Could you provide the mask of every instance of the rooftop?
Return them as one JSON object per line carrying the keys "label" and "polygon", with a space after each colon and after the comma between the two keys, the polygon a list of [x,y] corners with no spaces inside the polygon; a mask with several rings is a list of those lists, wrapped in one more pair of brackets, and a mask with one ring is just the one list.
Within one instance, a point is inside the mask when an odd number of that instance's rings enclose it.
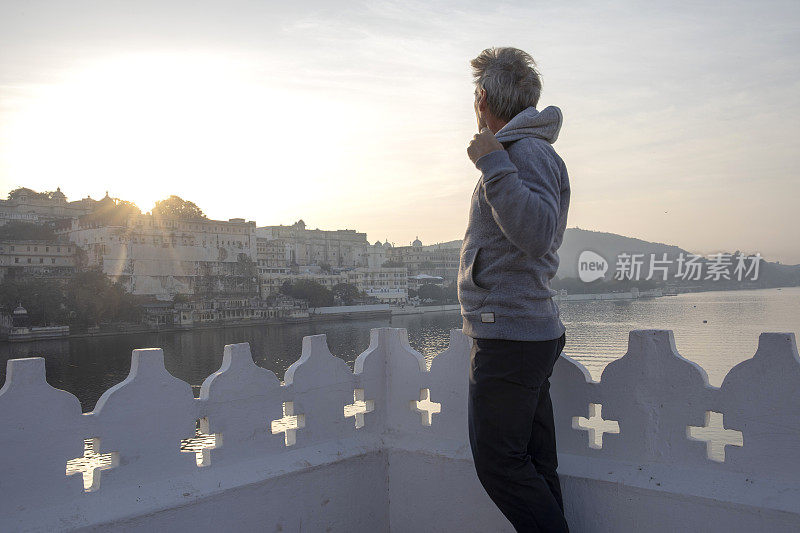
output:
{"label": "rooftop", "polygon": [[[189,385],[166,372],[161,349],[133,350],[130,376],[104,393],[91,413],[82,414],[76,397],[46,384],[43,358],[9,360],[6,383],[0,391],[0,470],[4,489],[0,504],[0,531],[119,530],[252,531],[512,531],[485,494],[475,477],[466,436],[466,379],[471,339],[452,329],[449,348],[434,358],[431,366],[409,346],[405,329],[373,328],[369,348],[357,358],[353,371],[329,352],[324,334],[305,337],[300,358],[286,371],[283,381],[254,363],[247,344],[226,345],[220,370],[204,380],[197,400]],[[592,381],[585,367],[562,354],[551,377],[566,513],[572,531],[796,531],[800,526],[800,461],[796,460],[800,444],[800,359],[793,333],[763,333],[755,356],[732,368],[719,389],[709,386],[704,369],[678,355],[670,330],[631,331],[627,354],[607,366],[599,382]]]}

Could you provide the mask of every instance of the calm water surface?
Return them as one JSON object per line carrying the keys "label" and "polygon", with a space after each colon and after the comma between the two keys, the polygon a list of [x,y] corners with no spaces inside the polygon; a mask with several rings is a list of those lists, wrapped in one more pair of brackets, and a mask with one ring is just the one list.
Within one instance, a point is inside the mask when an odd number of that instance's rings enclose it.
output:
{"label": "calm water surface", "polygon": [[[46,359],[47,377],[50,384],[73,393],[79,398],[85,411],[90,411],[103,391],[124,379],[129,371],[131,349],[148,347],[164,348],[166,368],[173,374],[191,384],[197,393],[204,378],[219,369],[224,344],[249,342],[257,364],[282,376],[286,368],[300,356],[302,336],[326,332],[331,351],[352,365],[358,355],[369,346],[369,328],[389,326],[407,328],[412,346],[430,360],[448,346],[450,329],[461,327],[461,317],[456,311],[378,320],[350,321],[145,334],[16,343],[0,343],[0,382],[5,380],[5,361],[10,358],[42,356]],[[759,334],[764,331],[800,332],[800,288],[786,288],[781,290],[710,292],[632,301],[561,302],[562,317],[567,329],[566,353],[585,364],[595,379],[599,379],[602,369],[611,361],[625,354],[629,330],[657,327],[674,330],[678,352],[705,367],[712,384],[718,386],[730,368],[755,354]]]}

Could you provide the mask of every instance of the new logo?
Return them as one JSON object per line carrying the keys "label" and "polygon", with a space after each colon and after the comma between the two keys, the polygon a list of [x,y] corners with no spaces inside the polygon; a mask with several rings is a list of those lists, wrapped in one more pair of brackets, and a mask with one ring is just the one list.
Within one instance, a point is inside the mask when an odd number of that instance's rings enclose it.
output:
{"label": "new logo", "polygon": [[580,280],[584,282],[591,282],[604,277],[608,269],[608,262],[602,256],[592,251],[586,250],[580,253],[578,261],[578,275]]}

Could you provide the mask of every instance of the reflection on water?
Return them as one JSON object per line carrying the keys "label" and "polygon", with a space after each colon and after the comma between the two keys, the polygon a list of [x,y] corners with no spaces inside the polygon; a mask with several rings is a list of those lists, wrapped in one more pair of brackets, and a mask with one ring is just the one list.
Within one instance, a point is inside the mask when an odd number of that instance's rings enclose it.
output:
{"label": "reflection on water", "polygon": [[[0,379],[4,380],[6,360],[10,358],[45,356],[49,384],[77,395],[85,412],[91,410],[102,392],[125,378],[130,368],[130,353],[134,348],[159,347],[164,348],[166,368],[173,374],[191,384],[197,395],[203,379],[220,368],[224,344],[249,342],[257,364],[282,376],[287,367],[300,356],[302,336],[326,332],[331,351],[352,365],[358,355],[369,346],[369,328],[388,326],[407,328],[411,346],[423,354],[428,361],[448,347],[450,329],[462,326],[458,313],[447,312],[422,315],[410,315],[378,320],[350,321],[146,334],[0,344]],[[764,331],[800,332],[800,287],[780,290],[742,291],[689,294],[648,300],[627,301],[561,302],[562,317],[567,329],[566,353],[583,363],[597,380],[606,364],[626,353],[628,332],[633,329],[652,328],[674,329],[679,353],[705,367],[712,384],[718,386],[730,367],[754,354],[759,334]]]}
{"label": "reflection on water", "polygon": [[674,331],[676,346],[681,355],[701,365],[707,371],[711,385],[719,386],[729,370],[738,363],[753,356],[757,348],[759,334],[763,332],[800,332],[800,288],[696,293],[655,299],[627,301],[561,302],[562,318],[567,329],[567,354],[582,362],[590,371],[594,379],[599,379],[603,369],[609,362],[624,355],[627,348],[628,332],[634,329],[670,329]]}

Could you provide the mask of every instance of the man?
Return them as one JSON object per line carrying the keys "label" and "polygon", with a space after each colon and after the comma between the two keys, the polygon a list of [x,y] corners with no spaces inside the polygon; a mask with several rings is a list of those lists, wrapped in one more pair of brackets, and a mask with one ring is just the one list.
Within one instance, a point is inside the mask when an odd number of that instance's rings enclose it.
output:
{"label": "man", "polygon": [[551,145],[557,139],[563,118],[556,106],[537,111],[541,82],[532,57],[516,48],[490,48],[471,61],[475,83],[475,109],[479,130],[468,147],[468,155],[482,174],[473,193],[468,225],[461,251],[458,285],[464,332],[474,339],[471,355],[469,393],[469,436],[477,474],[488,495],[518,531],[568,531],[558,477],[554,424],[548,379],[565,343],[564,329],[549,284],[560,263],[557,254],[566,225],[570,191],[566,167]]}

